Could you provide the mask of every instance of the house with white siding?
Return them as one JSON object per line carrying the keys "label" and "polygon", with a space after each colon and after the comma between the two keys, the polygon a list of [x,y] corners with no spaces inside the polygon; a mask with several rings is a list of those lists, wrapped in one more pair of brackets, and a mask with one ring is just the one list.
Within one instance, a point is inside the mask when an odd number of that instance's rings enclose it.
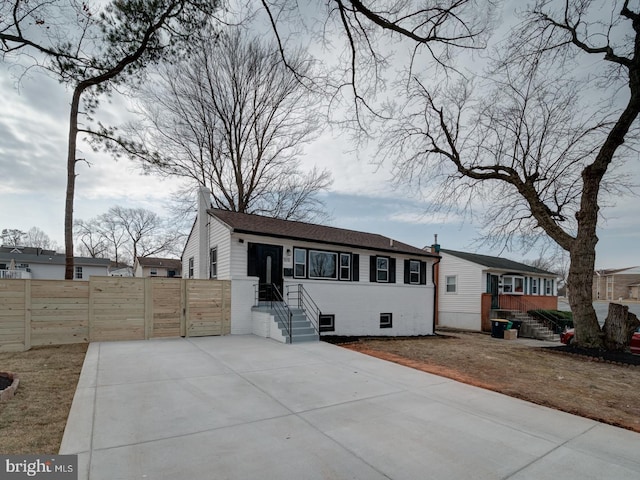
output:
{"label": "house with white siding", "polygon": [[[33,247],[13,247],[1,246],[0,251],[0,278],[37,279],[65,279],[65,255],[54,251]],[[74,280],[87,280],[91,276],[107,276],[110,263],[109,259],[100,258],[74,257]]]}
{"label": "house with white siding", "polygon": [[426,335],[434,333],[435,286],[433,280],[433,266],[439,256],[381,235],[300,222],[210,208],[209,191],[202,189],[199,196],[198,214],[182,254],[183,278],[206,278],[231,280],[232,294],[231,334],[256,334],[285,341],[296,341],[296,331],[301,332],[300,338],[317,339],[319,334],[358,336],[363,335]]}
{"label": "house with white siding", "polygon": [[137,257],[133,269],[133,276],[138,277],[158,277],[177,278],[181,277],[182,262],[178,259],[151,257]]}
{"label": "house with white siding", "polygon": [[491,311],[505,310],[524,312],[535,309],[557,309],[557,275],[522,263],[503,258],[444,249],[439,249],[441,260],[437,267],[438,293],[437,304],[437,324],[442,326],[480,331],[491,331]]}

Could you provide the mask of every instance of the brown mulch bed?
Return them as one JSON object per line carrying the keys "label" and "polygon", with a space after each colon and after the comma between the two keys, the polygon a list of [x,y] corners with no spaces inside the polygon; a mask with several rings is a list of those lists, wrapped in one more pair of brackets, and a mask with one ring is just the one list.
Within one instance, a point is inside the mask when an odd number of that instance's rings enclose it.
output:
{"label": "brown mulch bed", "polygon": [[512,341],[493,338],[485,334],[465,332],[447,332],[447,334],[427,337],[336,339],[344,347],[421,370],[585,417],[640,432],[640,367],[622,363],[617,359],[607,360],[601,352],[580,352],[576,349],[568,349],[561,347],[545,348],[542,342],[519,340]]}

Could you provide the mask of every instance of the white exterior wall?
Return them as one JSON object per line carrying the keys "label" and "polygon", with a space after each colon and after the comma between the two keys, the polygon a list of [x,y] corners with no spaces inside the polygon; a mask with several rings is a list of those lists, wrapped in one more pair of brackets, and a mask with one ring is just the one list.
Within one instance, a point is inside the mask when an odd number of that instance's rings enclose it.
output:
{"label": "white exterior wall", "polygon": [[[40,264],[30,263],[31,275],[31,279],[59,280],[63,280],[65,276],[65,265]],[[82,266],[83,272],[82,279],[73,279],[76,280],[88,280],[90,276],[108,276],[108,268],[105,266],[95,266],[77,265],[78,266]],[[74,267],[74,274],[75,272],[75,265]]]}
{"label": "white exterior wall", "polygon": [[195,221],[190,234],[187,240],[182,256],[182,274],[183,278],[189,278],[189,258],[194,258],[194,270],[193,268],[194,276],[191,278],[198,278],[198,271],[199,263],[198,250],[199,246],[198,229],[200,219],[200,215],[198,215]]}
{"label": "white exterior wall", "polygon": [[[217,252],[218,272],[217,279],[231,279],[229,258],[230,242],[229,229],[214,218],[209,215],[206,227],[207,244],[203,248],[206,254],[204,259],[200,258],[200,246],[199,233],[200,220],[199,215],[195,222],[190,235],[185,246],[182,258],[182,278],[189,278],[189,258],[194,257],[194,274],[193,278],[209,278],[210,272],[210,266],[209,253],[211,248],[217,248]],[[200,262],[204,262],[203,266]]]}
{"label": "white exterior wall", "polygon": [[254,329],[254,324],[252,316],[252,308],[254,304],[255,292],[254,285],[258,283],[258,277],[245,277],[244,279],[236,278],[231,283],[231,334],[252,334]]}
{"label": "white exterior wall", "polygon": [[[382,284],[369,282],[368,267],[365,281],[361,271],[360,282],[340,282],[294,279],[285,279],[285,285],[303,283],[306,290],[316,303],[323,314],[335,314],[335,331],[322,333],[328,335],[337,335],[356,336],[360,335],[377,336],[397,336],[428,335],[433,334],[433,285],[407,285],[403,283]],[[380,328],[380,313],[392,313],[392,328]],[[397,276],[401,276],[402,268],[397,266]],[[368,266],[369,256],[364,256]],[[429,263],[427,269],[431,268]]]}
{"label": "white exterior wall", "polygon": [[[441,252],[442,259],[439,265],[438,322],[441,326],[481,331],[481,294],[485,292],[486,283],[481,266],[448,254]],[[457,276],[457,289],[455,293],[446,293],[446,276]]]}
{"label": "white exterior wall", "polygon": [[[323,313],[335,315],[335,331],[324,333],[328,335],[372,335],[379,336],[424,335],[433,334],[433,309],[434,287],[432,279],[432,261],[423,257],[416,257],[380,252],[380,255],[388,255],[396,258],[396,283],[370,283],[369,259],[373,252],[346,247],[253,235],[233,233],[230,242],[231,275],[234,285],[238,281],[251,284],[251,290],[244,288],[245,300],[234,298],[232,304],[242,304],[250,310],[255,294],[253,287],[258,281],[257,277],[247,277],[248,243],[256,243],[283,246],[283,268],[293,268],[292,256],[294,247],[347,252],[359,254],[359,281],[315,280],[284,277],[285,288],[283,294],[286,295],[286,285],[302,284]],[[404,285],[404,259],[427,260],[427,285]],[[393,313],[393,328],[380,328],[380,313]],[[287,255],[287,249],[291,250],[291,255]],[[235,286],[231,293],[235,297]]]}

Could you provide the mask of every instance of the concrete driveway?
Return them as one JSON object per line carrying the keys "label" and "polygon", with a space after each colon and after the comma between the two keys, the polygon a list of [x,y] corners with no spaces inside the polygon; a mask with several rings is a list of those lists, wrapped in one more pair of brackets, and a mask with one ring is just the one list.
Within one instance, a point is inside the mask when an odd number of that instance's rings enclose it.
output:
{"label": "concrete driveway", "polygon": [[599,423],[414,370],[325,343],[286,345],[255,336],[227,336],[90,344],[59,453],[79,454],[80,478],[101,479],[437,479],[640,479],[640,434]]}

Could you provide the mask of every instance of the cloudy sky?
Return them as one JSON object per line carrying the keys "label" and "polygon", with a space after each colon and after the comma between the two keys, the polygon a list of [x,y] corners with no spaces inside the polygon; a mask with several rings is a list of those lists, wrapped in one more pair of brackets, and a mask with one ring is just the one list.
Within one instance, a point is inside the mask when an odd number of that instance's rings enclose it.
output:
{"label": "cloudy sky", "polygon": [[[66,142],[70,97],[70,91],[45,75],[33,70],[19,81],[20,70],[0,63],[0,222],[0,228],[17,228],[25,231],[36,225],[63,246],[64,201],[66,177]],[[335,183],[324,196],[334,226],[383,234],[419,247],[431,244],[436,233],[443,248],[501,255],[515,259],[534,258],[538,255],[527,252],[497,252],[477,244],[479,225],[454,215],[447,216],[427,214],[427,205],[410,197],[404,189],[394,190],[389,172],[370,163],[365,154],[356,155],[347,135],[339,131],[327,131],[304,149],[304,165],[330,169]],[[124,159],[116,161],[107,155],[93,152],[89,146],[81,143],[79,156],[88,162],[79,164],[74,217],[86,219],[103,213],[113,205],[147,208],[166,215],[171,194],[178,186],[176,181],[142,175],[135,165]],[[596,266],[601,269],[640,265],[640,257],[637,246],[640,241],[638,198],[619,198],[616,204],[605,208],[600,226]],[[126,102],[115,97],[112,104],[103,104],[102,115],[115,124],[128,116]],[[638,163],[629,166],[638,170]]]}

